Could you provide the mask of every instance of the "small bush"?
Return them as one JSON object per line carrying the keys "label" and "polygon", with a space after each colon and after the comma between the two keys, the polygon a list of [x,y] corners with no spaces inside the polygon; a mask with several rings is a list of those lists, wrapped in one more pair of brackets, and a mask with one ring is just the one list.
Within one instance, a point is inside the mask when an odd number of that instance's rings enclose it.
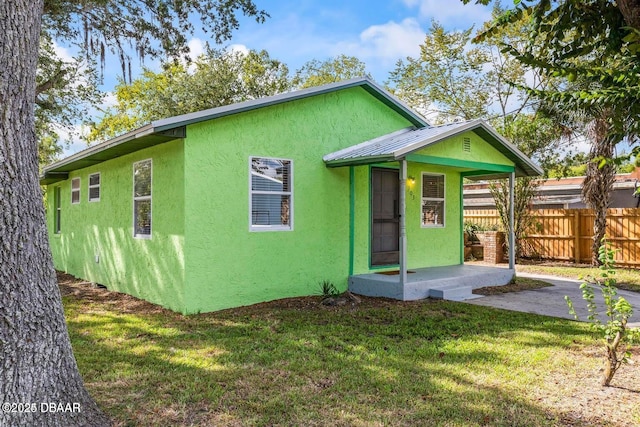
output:
{"label": "small bush", "polygon": [[333,283],[332,282],[328,280],[323,280],[325,281],[319,282],[320,294],[324,300],[324,298],[329,298],[336,297],[340,295],[340,293]]}
{"label": "small bush", "polygon": [[[594,329],[603,336],[605,345],[605,365],[602,380],[602,386],[609,386],[617,370],[623,363],[627,363],[631,355],[630,349],[640,342],[640,329],[627,327],[628,319],[633,315],[633,309],[627,300],[617,294],[614,257],[615,251],[610,248],[608,242],[604,238],[599,249],[600,271],[600,277],[586,277],[581,286],[583,299],[586,301],[589,314],[588,318],[592,323]],[[606,321],[602,322],[598,317],[598,309],[595,299],[595,288],[599,288],[603,297],[606,310]],[[567,296],[565,296],[571,314],[578,319],[572,300]]]}

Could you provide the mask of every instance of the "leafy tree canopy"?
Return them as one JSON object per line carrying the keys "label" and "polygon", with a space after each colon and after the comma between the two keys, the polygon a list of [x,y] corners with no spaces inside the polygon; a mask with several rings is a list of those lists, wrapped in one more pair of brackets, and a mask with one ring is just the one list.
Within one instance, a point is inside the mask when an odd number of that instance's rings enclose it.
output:
{"label": "leafy tree canopy", "polygon": [[342,54],[342,55],[322,61],[315,59],[306,62],[296,73],[294,80],[294,85],[300,88],[307,88],[336,82],[353,78],[361,77],[370,75],[367,71],[365,63],[356,57]]}
{"label": "leafy tree canopy", "polygon": [[[514,0],[513,8],[505,11],[487,28],[476,37],[476,41],[483,41],[523,20],[529,24],[527,35],[528,43],[517,47],[507,42],[502,44],[503,51],[523,64],[537,69],[546,75],[566,78],[566,84],[556,88],[528,88],[529,93],[546,102],[547,108],[566,111],[580,111],[592,117],[605,117],[610,127],[608,133],[611,138],[620,141],[625,137],[635,140],[640,129],[640,104],[636,102],[640,87],[640,0],[568,0],[550,1]],[[475,0],[479,3],[489,4],[492,0]],[[471,0],[462,0],[465,4]]]}
{"label": "leafy tree canopy", "polygon": [[[412,106],[425,114],[434,123],[447,123],[452,121],[485,118],[527,155],[533,157],[545,168],[559,161],[571,132],[538,109],[526,92],[517,89],[511,82],[515,82],[524,85],[527,79],[538,87],[547,87],[555,84],[554,79],[542,76],[530,68],[502,54],[498,47],[499,41],[508,40],[515,44],[522,43],[522,28],[495,32],[493,37],[475,45],[471,44],[472,28],[462,31],[447,31],[435,21],[426,36],[418,57],[399,61],[389,79],[390,89]],[[499,14],[501,10],[496,8],[495,14]]]}
{"label": "leafy tree canopy", "polygon": [[[204,32],[211,34],[214,40],[219,43],[229,39],[239,24],[239,14],[253,17],[260,23],[268,17],[267,13],[257,8],[252,0],[227,1],[223,0],[183,0],[179,1],[163,0],[90,0],[79,2],[68,0],[45,0],[44,5],[36,90],[36,130],[39,143],[40,165],[51,163],[62,151],[60,134],[64,133],[76,136],[74,130],[81,118],[85,118],[90,107],[101,104],[102,95],[98,89],[99,69],[103,69],[106,57],[113,55],[120,61],[123,81],[131,81],[130,50],[141,59],[163,55],[175,60],[188,56],[187,36],[196,29],[190,17],[199,16]],[[80,48],[80,54],[70,61],[60,58],[53,47],[55,42],[71,44]]]}
{"label": "leafy tree canopy", "polygon": [[75,125],[84,117],[92,106],[100,103],[102,99],[101,93],[97,88],[97,76],[90,60],[86,58],[74,58],[70,61],[60,58],[56,53],[53,41],[47,31],[41,33],[36,84],[35,115],[36,133],[39,143],[39,164],[43,165],[51,162],[63,151],[60,143],[61,133],[74,134]]}
{"label": "leafy tree canopy", "polygon": [[162,71],[156,72],[146,69],[141,76],[129,84],[122,81],[116,86],[117,105],[107,110],[102,120],[94,126],[88,138],[92,141],[106,139],[136,128],[154,120],[235,103],[247,100],[260,98],[288,91],[292,86],[288,68],[284,63],[270,57],[266,51],[253,51],[245,52],[209,49],[207,53],[199,57],[189,66],[183,63],[167,63]]}
{"label": "leafy tree canopy", "polygon": [[472,30],[447,32],[438,22],[433,22],[420,49],[420,55],[416,58],[407,57],[405,61],[398,61],[395,69],[390,74],[389,81],[395,93],[406,101],[411,106],[428,114],[436,113],[433,122],[444,123],[462,119],[466,120],[488,116],[488,107],[493,101],[493,83],[484,71],[483,67],[490,62],[490,53],[483,47],[469,47]]}
{"label": "leafy tree canopy", "polygon": [[137,56],[143,59],[147,56],[156,57],[163,55],[173,58],[188,56],[187,36],[193,33],[196,28],[193,22],[194,17],[200,18],[201,29],[219,44],[230,39],[233,31],[239,27],[238,15],[253,17],[259,22],[263,22],[268,16],[266,12],[257,8],[253,0],[87,0],[80,2],[72,0],[45,0],[44,5],[43,25],[55,40],[63,40],[80,45],[88,54],[98,56],[103,64],[108,53],[115,54],[120,60],[124,79],[128,75],[130,81],[130,57],[126,50],[131,47]]}

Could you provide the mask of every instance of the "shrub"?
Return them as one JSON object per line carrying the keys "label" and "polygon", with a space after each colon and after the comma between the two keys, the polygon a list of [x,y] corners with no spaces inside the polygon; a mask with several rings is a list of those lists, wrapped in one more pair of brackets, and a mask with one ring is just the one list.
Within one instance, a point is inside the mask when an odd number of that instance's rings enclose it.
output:
{"label": "shrub", "polygon": [[324,298],[331,298],[336,297],[340,295],[340,293],[333,283],[332,282],[328,280],[323,280],[325,281],[319,282],[320,294],[324,300]]}
{"label": "shrub", "polygon": [[[599,278],[588,276],[581,285],[583,299],[586,301],[589,314],[588,318],[592,323],[592,327],[603,336],[605,347],[605,366],[601,384],[608,387],[616,372],[623,363],[627,363],[631,355],[630,349],[640,341],[640,329],[627,327],[628,319],[633,315],[633,308],[627,300],[617,294],[614,257],[615,251],[611,249],[607,241],[603,239],[599,248],[600,274]],[[606,322],[601,321],[598,317],[598,309],[595,299],[595,288],[599,288],[604,299],[604,304],[606,308]],[[565,296],[571,314],[578,319],[572,300],[567,296]]]}

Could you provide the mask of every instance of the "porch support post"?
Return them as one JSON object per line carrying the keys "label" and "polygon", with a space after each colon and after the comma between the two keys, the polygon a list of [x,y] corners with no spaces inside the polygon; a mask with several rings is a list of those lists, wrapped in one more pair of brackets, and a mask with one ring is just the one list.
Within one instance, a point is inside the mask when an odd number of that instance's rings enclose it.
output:
{"label": "porch support post", "polygon": [[509,268],[514,270],[515,266],[515,239],[514,218],[515,188],[515,171],[510,173],[509,178],[509,242]]}
{"label": "porch support post", "polygon": [[406,227],[405,215],[406,209],[406,191],[407,169],[407,161],[403,158],[400,162],[400,180],[399,203],[399,260],[400,264],[399,269],[399,274],[400,284],[403,288],[407,280],[407,258]]}

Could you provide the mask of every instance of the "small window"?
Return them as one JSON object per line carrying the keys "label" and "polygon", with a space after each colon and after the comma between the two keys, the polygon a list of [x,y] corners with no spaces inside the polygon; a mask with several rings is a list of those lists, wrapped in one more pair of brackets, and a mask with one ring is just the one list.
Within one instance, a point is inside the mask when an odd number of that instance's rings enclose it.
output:
{"label": "small window", "polygon": [[76,204],[80,203],[80,192],[81,182],[80,178],[73,178],[71,182],[71,202],[72,204]]}
{"label": "small window", "polygon": [[422,200],[421,223],[423,227],[444,227],[445,201],[445,176],[441,174],[431,174],[423,173],[422,178]]}
{"label": "small window", "polygon": [[61,187],[59,186],[54,188],[54,234],[61,234]]}
{"label": "small window", "polygon": [[89,185],[88,189],[89,199],[90,202],[95,201],[100,201],[100,173],[95,173],[90,175],[89,176]]}
{"label": "small window", "polygon": [[293,230],[293,220],[292,161],[282,159],[251,157],[249,171],[250,193],[250,229],[254,231],[287,230]]}
{"label": "small window", "polygon": [[145,238],[150,238],[152,229],[152,161],[150,159],[134,163],[133,168],[133,183],[134,237]]}

